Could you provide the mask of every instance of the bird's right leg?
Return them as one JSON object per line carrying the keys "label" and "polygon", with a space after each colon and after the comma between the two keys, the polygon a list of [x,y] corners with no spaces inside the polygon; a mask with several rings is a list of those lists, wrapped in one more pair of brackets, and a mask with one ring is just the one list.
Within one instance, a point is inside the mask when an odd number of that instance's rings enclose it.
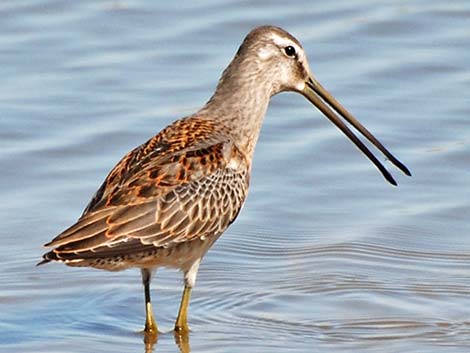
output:
{"label": "bird's right leg", "polygon": [[153,315],[152,305],[151,304],[150,289],[150,285],[152,274],[152,270],[143,268],[141,271],[142,276],[142,280],[144,287],[145,298],[146,312],[146,319],[144,333],[152,335],[157,335],[158,333],[157,325]]}

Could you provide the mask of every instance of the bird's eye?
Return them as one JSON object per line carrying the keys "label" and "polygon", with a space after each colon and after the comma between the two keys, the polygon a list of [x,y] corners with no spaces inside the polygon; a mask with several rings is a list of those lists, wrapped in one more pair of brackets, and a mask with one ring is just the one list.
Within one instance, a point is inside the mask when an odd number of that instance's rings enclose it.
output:
{"label": "bird's eye", "polygon": [[286,46],[284,49],[285,54],[290,57],[295,57],[296,55],[296,51],[294,47],[292,46]]}

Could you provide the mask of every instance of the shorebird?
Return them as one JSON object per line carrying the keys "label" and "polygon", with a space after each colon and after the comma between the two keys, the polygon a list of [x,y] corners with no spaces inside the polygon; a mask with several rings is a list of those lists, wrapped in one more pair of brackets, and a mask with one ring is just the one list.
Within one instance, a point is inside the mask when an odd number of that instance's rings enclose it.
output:
{"label": "shorebird", "polygon": [[145,333],[154,335],[158,332],[151,305],[150,282],[155,269],[162,266],[180,269],[184,274],[184,289],[174,331],[181,333],[188,333],[187,315],[191,291],[194,285],[201,259],[218,238],[237,217],[248,193],[253,155],[270,98],[280,92],[293,91],[305,96],[366,155],[392,185],[396,185],[395,180],[382,164],[349,128],[348,123],[362,134],[393,164],[407,175],[411,175],[406,166],[399,161],[324,88],[311,73],[305,52],[298,40],[280,27],[263,26],[254,29],[247,35],[233,59],[220,78],[214,94],[200,110],[169,125],[156,135],[124,156],[108,175],[76,223],[45,245],[52,248],[39,264],[57,260],[71,266],[86,266],[113,271],[140,267],[144,288],[146,311]]}

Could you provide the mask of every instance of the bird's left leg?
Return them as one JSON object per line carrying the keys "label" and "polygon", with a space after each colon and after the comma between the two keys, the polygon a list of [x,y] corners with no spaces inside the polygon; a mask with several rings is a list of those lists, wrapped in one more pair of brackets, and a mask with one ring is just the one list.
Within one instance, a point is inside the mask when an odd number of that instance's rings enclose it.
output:
{"label": "bird's left leg", "polygon": [[182,334],[186,334],[189,332],[189,328],[187,320],[188,310],[190,300],[191,290],[195,283],[198,270],[201,258],[192,264],[188,271],[186,271],[184,275],[185,285],[183,294],[180,306],[178,315],[174,329],[176,333]]}

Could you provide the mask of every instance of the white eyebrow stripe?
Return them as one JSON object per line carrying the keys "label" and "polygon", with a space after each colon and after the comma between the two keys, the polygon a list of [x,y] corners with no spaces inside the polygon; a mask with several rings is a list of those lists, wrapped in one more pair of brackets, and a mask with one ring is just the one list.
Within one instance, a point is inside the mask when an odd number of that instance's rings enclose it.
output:
{"label": "white eyebrow stripe", "polygon": [[274,43],[279,46],[284,47],[291,45],[292,46],[297,50],[300,48],[291,40],[287,38],[283,37],[280,36],[275,33],[272,33],[271,36],[272,38]]}

